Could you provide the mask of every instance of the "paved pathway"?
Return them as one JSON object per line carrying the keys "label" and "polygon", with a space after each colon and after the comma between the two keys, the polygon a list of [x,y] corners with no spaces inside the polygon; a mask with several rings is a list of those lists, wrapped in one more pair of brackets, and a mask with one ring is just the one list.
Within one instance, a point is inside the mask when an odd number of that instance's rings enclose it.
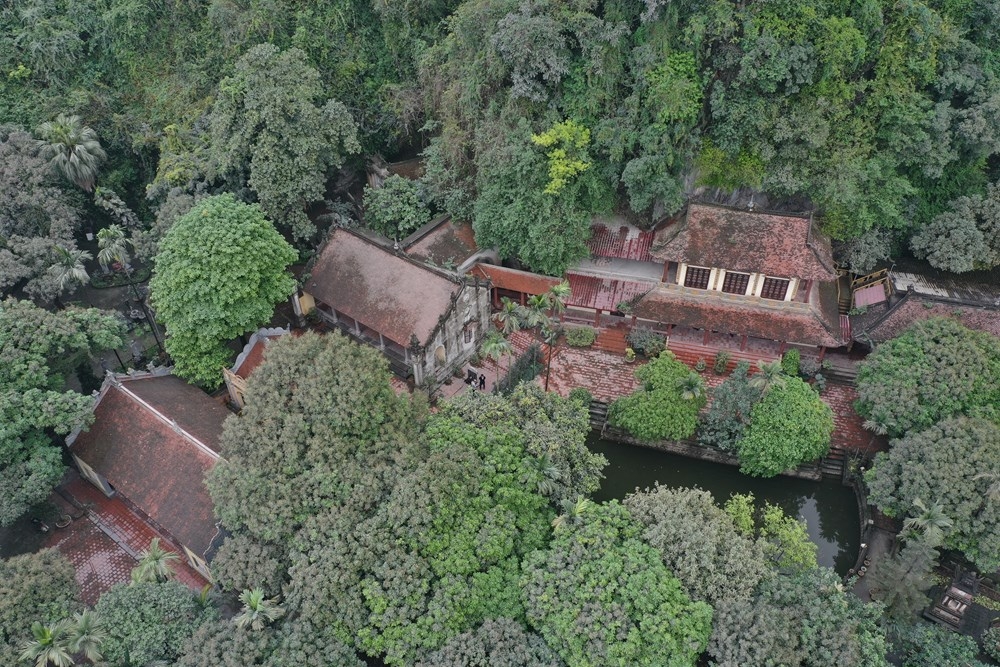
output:
{"label": "paved pathway", "polygon": [[[152,538],[159,537],[163,546],[183,556],[181,548],[150,526],[119,498],[109,498],[72,471],[51,499],[60,509],[76,518],[66,529],[54,529],[45,546],[57,549],[71,561],[76,569],[76,579],[81,588],[83,601],[89,605],[95,604],[100,595],[116,584],[130,581],[130,575],[141,553],[147,549]],[[173,562],[176,579],[199,592],[208,582],[182,560]]]}

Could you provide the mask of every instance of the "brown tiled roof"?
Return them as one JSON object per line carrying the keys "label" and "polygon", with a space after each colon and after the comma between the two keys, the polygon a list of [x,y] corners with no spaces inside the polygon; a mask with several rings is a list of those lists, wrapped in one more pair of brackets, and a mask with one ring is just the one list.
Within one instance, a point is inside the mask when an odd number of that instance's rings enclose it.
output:
{"label": "brown tiled roof", "polygon": [[763,273],[771,276],[830,281],[836,278],[829,239],[814,229],[810,219],[798,216],[772,214],[691,203],[684,217],[658,231],[651,252],[652,256],[663,262],[672,261],[736,271]]}
{"label": "brown tiled roof", "polygon": [[429,230],[408,244],[406,239],[403,244],[407,254],[423,261],[430,261],[441,266],[450,260],[457,266],[477,252],[478,248],[475,242],[474,232],[470,223],[466,222],[457,222],[449,217],[439,222]]}
{"label": "brown tiled roof", "polygon": [[178,426],[217,452],[221,451],[218,444],[222,433],[222,423],[230,413],[223,405],[213,400],[201,390],[172,375],[163,376],[144,376],[122,379],[125,387],[159,412],[177,422]]}
{"label": "brown tiled roof", "polygon": [[543,294],[561,282],[559,279],[500,266],[482,263],[477,263],[470,271],[471,275],[489,279],[494,287],[532,295]]}
{"label": "brown tiled roof", "polygon": [[461,285],[411,259],[398,255],[372,242],[341,228],[331,235],[313,267],[310,280],[304,289],[317,299],[356,320],[402,346],[409,346],[413,334],[423,345],[428,343],[441,318],[452,308],[452,296],[460,290]]}
{"label": "brown tiled roof", "polygon": [[677,291],[660,288],[646,295],[634,308],[633,314],[642,319],[680,326],[685,326],[770,340],[830,347],[838,347],[843,344],[837,324],[835,294],[833,305],[833,320],[825,307],[818,312],[801,304],[791,307],[774,307],[740,302],[738,297],[724,297],[720,295],[689,296]]}
{"label": "brown tiled roof", "polygon": [[617,310],[619,304],[629,301],[650,291],[657,285],[645,282],[615,279],[604,277],[571,273],[567,273],[567,279],[570,285],[571,295],[566,301],[566,305],[583,307],[608,311]]}
{"label": "brown tiled roof", "polygon": [[883,342],[896,337],[916,322],[935,317],[947,317],[955,319],[968,328],[985,331],[1000,338],[1000,309],[972,306],[935,300],[915,293],[905,293],[900,301],[892,305],[884,315],[873,323],[863,332],[855,333],[855,339],[864,342],[869,338],[875,342]]}
{"label": "brown tiled roof", "polygon": [[[198,423],[201,432],[221,433],[222,419],[228,414],[209,396],[191,386],[198,396],[179,389],[178,384],[188,387],[174,376],[130,380],[123,377],[121,387],[108,386],[95,411],[95,421],[89,431],[79,433],[70,450],[105,478],[120,493],[195,554],[206,554],[217,532],[212,502],[204,483],[205,474],[216,464],[217,456],[195,444],[129,393],[156,400],[158,405],[175,409],[164,413],[167,419],[175,419],[181,429]],[[202,443],[217,450],[219,444],[214,440]],[[181,416],[201,415],[195,419],[182,422]],[[209,424],[207,415],[214,415],[216,421]]]}
{"label": "brown tiled roof", "polygon": [[593,257],[603,257],[648,262],[656,261],[649,253],[655,234],[651,231],[643,231],[630,225],[610,221],[598,220],[591,227],[591,235],[588,246]]}

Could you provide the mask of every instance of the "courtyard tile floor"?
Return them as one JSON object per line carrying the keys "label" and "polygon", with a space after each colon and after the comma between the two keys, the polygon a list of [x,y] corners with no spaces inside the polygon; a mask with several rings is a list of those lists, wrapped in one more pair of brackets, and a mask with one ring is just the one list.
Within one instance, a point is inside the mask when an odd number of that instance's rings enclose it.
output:
{"label": "courtyard tile floor", "polygon": [[[75,518],[68,527],[59,530],[54,527],[44,546],[57,549],[68,558],[75,568],[83,602],[88,605],[94,605],[101,594],[116,584],[128,582],[139,557],[154,537],[159,537],[163,546],[183,556],[180,548],[150,526],[119,498],[106,498],[100,491],[84,480],[74,470],[52,496],[52,501],[63,511]],[[173,562],[176,580],[199,592],[207,581],[182,560]]]}

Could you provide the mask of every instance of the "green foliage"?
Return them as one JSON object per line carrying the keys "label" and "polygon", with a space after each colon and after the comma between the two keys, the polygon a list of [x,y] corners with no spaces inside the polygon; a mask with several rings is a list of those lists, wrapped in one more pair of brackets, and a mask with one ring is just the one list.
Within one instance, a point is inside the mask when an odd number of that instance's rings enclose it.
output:
{"label": "green foliage", "polygon": [[790,349],[782,357],[781,362],[781,366],[786,375],[793,377],[799,377],[801,354],[798,349]]}
{"label": "green foliage", "polygon": [[[397,398],[389,383],[385,359],[370,347],[357,345],[338,333],[319,336],[314,334],[276,339],[268,348],[267,360],[256,370],[245,394],[245,404],[239,419],[227,420],[220,443],[224,457],[206,479],[217,513],[228,529],[245,533],[258,541],[284,547],[308,519],[326,508],[345,502],[349,495],[362,504],[373,502],[385,493],[387,468],[396,454],[393,439],[401,430],[406,418],[405,404]],[[273,587],[278,582],[260,581],[255,586]],[[247,546],[239,551],[253,554]],[[270,557],[283,560],[277,553]]]}
{"label": "green foliage", "polygon": [[692,602],[663,562],[658,552],[642,541],[642,529],[623,506],[614,503],[588,508],[556,532],[548,549],[530,553],[524,564],[523,588],[528,620],[570,667],[613,664],[693,665],[706,646],[711,629],[712,608],[703,602]]}
{"label": "green foliage", "polygon": [[110,663],[124,667],[141,667],[154,660],[172,661],[179,655],[185,642],[203,623],[213,620],[215,613],[212,608],[203,608],[189,588],[177,582],[159,583],[134,583],[130,585],[118,585],[102,595],[95,608],[103,622],[108,636],[102,644],[103,655]]}
{"label": "green foliage", "polygon": [[664,351],[659,356],[636,370],[635,374],[642,384],[641,388],[632,394],[615,400],[609,408],[608,423],[614,427],[623,428],[636,437],[645,440],[682,439],[690,437],[695,432],[698,412],[705,403],[704,395],[687,399],[683,397],[680,386],[691,374],[690,369],[675,358],[671,351]]}
{"label": "green foliage", "polygon": [[571,389],[569,393],[568,398],[583,404],[584,406],[589,408],[594,399],[594,398],[590,391],[582,387],[576,387]]}
{"label": "green foliage", "polygon": [[872,596],[884,605],[886,618],[898,623],[909,624],[929,604],[929,598],[925,593],[933,584],[933,577],[938,555],[933,545],[922,539],[912,539],[896,554],[891,556],[887,555],[877,560],[870,577],[870,586],[874,592]]}
{"label": "green foliage", "polygon": [[40,155],[37,143],[31,135],[16,128],[0,127],[0,190],[6,194],[0,200],[0,295],[7,295],[21,280],[27,280],[23,290],[34,299],[50,300],[62,292],[64,288],[51,269],[56,259],[56,247],[71,253],[77,251],[74,234],[79,224],[78,203],[57,185],[46,160]]}
{"label": "green foliage", "polygon": [[749,363],[745,361],[740,361],[730,376],[719,386],[711,390],[712,399],[708,410],[698,427],[698,439],[700,443],[730,451],[735,450],[743,437],[749,424],[752,409],[763,395],[763,391],[750,385],[748,377]]}
{"label": "green foliage", "polygon": [[634,518],[645,527],[642,539],[660,553],[664,563],[692,597],[716,606],[721,600],[753,597],[760,582],[775,575],[760,543],[754,539],[752,514],[750,518],[750,532],[740,531],[732,517],[716,505],[710,493],[697,489],[672,489],[658,486],[653,489],[629,495],[624,503]]}
{"label": "green foliage", "polygon": [[783,384],[772,387],[751,409],[749,426],[743,439],[737,444],[741,465],[740,471],[746,474],[768,477],[777,475],[804,462],[815,460],[824,455],[829,449],[830,439],[834,427],[832,411],[809,385],[797,378],[786,378]]}
{"label": "green foliage", "polygon": [[541,349],[537,344],[532,344],[520,355],[514,361],[503,378],[498,381],[497,388],[500,392],[508,394],[523,383],[529,383],[534,380],[543,369]]}
{"label": "green foliage", "polygon": [[762,513],[759,535],[764,544],[764,552],[775,564],[778,569],[783,572],[803,571],[817,567],[816,555],[818,547],[809,538],[805,522],[786,515],[781,508],[770,504],[765,504]]}
{"label": "green foliage", "polygon": [[590,347],[595,341],[597,336],[596,331],[591,327],[585,325],[580,327],[571,327],[566,330],[566,343],[573,347]]}
{"label": "green foliage", "polygon": [[212,112],[212,156],[221,174],[230,173],[241,186],[243,173],[269,218],[299,238],[309,239],[316,230],[304,211],[308,205],[323,198],[328,170],[340,167],[346,155],[360,151],[355,121],[343,103],[325,97],[319,72],[309,64],[305,53],[295,47],[283,51],[272,44],[261,44],[252,48],[235,63],[234,74],[220,82],[217,100]]}
{"label": "green foliage", "polygon": [[902,655],[902,667],[986,667],[984,663],[977,660],[978,646],[973,638],[950,631],[937,625],[920,623],[904,631],[900,637],[892,643]]}
{"label": "green foliage", "polygon": [[838,575],[829,568],[812,568],[795,574],[764,579],[756,597],[748,600],[741,598],[726,599],[717,605],[710,653],[719,667],[742,667],[746,665],[856,665],[860,667],[889,667],[886,658],[887,646],[884,631],[879,625],[881,610],[879,605],[862,603],[850,590],[845,590]]}
{"label": "green foliage", "polygon": [[216,583],[228,591],[239,591],[250,588],[262,588],[268,596],[278,595],[286,578],[289,563],[281,546],[258,540],[244,533],[237,533],[226,538],[212,561],[211,570]]}
{"label": "green foliage", "polygon": [[35,553],[23,555],[0,561],[0,599],[4,600],[0,608],[0,663],[7,665],[22,664],[18,657],[22,646],[31,636],[31,625],[36,622],[50,626],[69,617],[70,613],[80,607],[74,569],[71,563],[54,549],[47,549]]}
{"label": "green foliage", "polygon": [[416,667],[562,667],[563,663],[540,636],[525,630],[520,624],[510,619],[501,618],[487,620],[477,628],[454,637],[425,659],[417,663]]}
{"label": "green foliage", "polygon": [[872,469],[866,473],[871,502],[892,516],[918,515],[919,511],[914,511],[916,501],[929,498],[940,504],[944,515],[952,520],[953,528],[945,535],[944,546],[964,552],[967,557],[985,570],[992,570],[1000,565],[1000,505],[995,482],[1000,476],[1000,426],[980,418],[958,417],[945,420],[923,431],[913,432],[893,442],[889,452],[879,454]]}
{"label": "green foliage", "polygon": [[59,172],[70,181],[88,192],[93,190],[99,166],[107,157],[93,129],[85,126],[79,116],[60,114],[52,121],[42,123],[37,130],[41,143],[39,154],[50,163],[51,167]]}
{"label": "green foliage", "polygon": [[417,184],[409,179],[393,174],[386,178],[381,187],[373,189],[366,184],[364,192],[365,221],[368,226],[389,238],[401,240],[431,220],[426,203],[421,198]]}
{"label": "green foliage", "polygon": [[551,149],[546,154],[549,161],[549,180],[543,192],[550,195],[556,195],[575,177],[590,168],[591,163],[588,159],[587,148],[590,143],[590,130],[570,119],[553,125],[550,129],[540,134],[532,134],[531,142],[537,146]]}
{"label": "green foliage", "polygon": [[911,430],[921,430],[953,415],[966,414],[985,406],[1000,404],[1000,340],[985,332],[970,330],[952,319],[936,318],[917,323],[897,337],[877,347],[859,367],[857,383],[859,398],[856,407],[859,413],[892,436],[901,436]]}
{"label": "green foliage", "polygon": [[232,353],[226,346],[229,341],[268,322],[273,314],[274,305],[289,296],[294,288],[294,280],[284,269],[297,258],[297,253],[275,230],[258,206],[240,203],[230,194],[203,199],[173,225],[160,244],[154,276],[150,283],[151,297],[159,318],[167,327],[166,349],[175,360],[175,374],[208,387],[216,387],[221,381],[221,368],[227,366]]}
{"label": "green foliage", "polygon": [[932,266],[947,271],[959,273],[977,270],[988,270],[1000,264],[1000,189],[1000,183],[989,184],[985,196],[975,195],[960,197],[950,204],[949,210],[938,215],[911,238],[911,246],[918,257],[927,259]]}
{"label": "green foliage", "polygon": [[633,349],[650,358],[656,358],[665,348],[665,340],[664,336],[646,327],[633,327],[626,336],[626,340]]}
{"label": "green foliage", "polygon": [[995,661],[1000,661],[1000,627],[991,627],[984,632],[981,639],[983,651],[991,658]]}
{"label": "green foliage", "polygon": [[716,355],[713,362],[713,371],[718,375],[723,375],[726,371],[732,354],[727,351],[721,349]]}
{"label": "green foliage", "polygon": [[34,306],[31,302],[9,299],[0,303],[0,400],[0,505],[0,525],[9,525],[29,508],[47,497],[64,472],[61,449],[53,442],[53,435],[66,436],[77,427],[87,425],[92,418],[93,398],[65,388],[68,377],[82,361],[89,363],[90,355],[121,346],[124,327],[119,320],[98,310],[70,308],[55,314]]}

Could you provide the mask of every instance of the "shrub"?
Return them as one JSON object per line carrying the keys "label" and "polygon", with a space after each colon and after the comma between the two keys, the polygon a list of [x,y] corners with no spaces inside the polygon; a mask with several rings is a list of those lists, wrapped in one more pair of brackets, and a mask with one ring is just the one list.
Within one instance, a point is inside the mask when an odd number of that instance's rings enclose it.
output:
{"label": "shrub", "polygon": [[540,348],[537,344],[533,344],[521,355],[514,361],[505,377],[498,382],[498,390],[505,395],[511,393],[516,386],[522,382],[530,382],[542,371],[542,356]]}
{"label": "shrub", "polygon": [[706,360],[703,358],[699,358],[695,365],[695,370],[699,372],[703,372],[707,366]]}
{"label": "shrub", "polygon": [[649,358],[655,357],[665,349],[665,338],[651,329],[644,327],[635,327],[627,334],[627,341],[630,347]]}
{"label": "shrub", "polygon": [[699,428],[699,442],[704,445],[713,446],[726,450],[736,450],[738,441],[743,437],[749,423],[751,411],[762,396],[761,390],[749,384],[748,376],[750,367],[748,361],[740,361],[730,376],[718,387],[712,391],[712,400],[711,405]]}
{"label": "shrub", "polygon": [[596,332],[591,326],[568,328],[566,334],[566,341],[569,346],[576,347],[588,347],[592,345],[596,339]]}
{"label": "shrub", "polygon": [[788,375],[792,377],[797,377],[800,371],[801,357],[800,351],[796,349],[792,349],[787,351],[782,357],[781,364],[783,371]]}
{"label": "shrub", "polygon": [[580,402],[586,406],[589,407],[593,400],[592,394],[586,388],[580,387],[576,387],[569,392],[569,399]]}
{"label": "shrub", "polygon": [[768,477],[777,475],[806,461],[812,461],[824,455],[829,449],[830,437],[834,427],[832,412],[811,387],[798,378],[786,378],[785,384],[772,386],[760,401],[751,409],[750,423],[745,436],[738,444],[742,472],[749,475]]}
{"label": "shrub", "polygon": [[982,645],[983,651],[995,661],[1000,662],[1000,627],[991,627],[982,634]]}
{"label": "shrub", "polygon": [[623,428],[639,439],[652,441],[666,439],[676,440],[690,437],[696,431],[698,411],[706,402],[703,394],[685,400],[681,387],[691,373],[688,367],[676,359],[670,351],[664,351],[654,360],[636,370],[635,375],[644,385],[631,395],[617,399],[610,407],[608,417],[609,423],[613,426]]}
{"label": "shrub", "polygon": [[718,375],[723,375],[726,371],[729,362],[731,358],[731,353],[722,349],[716,355],[713,364],[713,370]]}

